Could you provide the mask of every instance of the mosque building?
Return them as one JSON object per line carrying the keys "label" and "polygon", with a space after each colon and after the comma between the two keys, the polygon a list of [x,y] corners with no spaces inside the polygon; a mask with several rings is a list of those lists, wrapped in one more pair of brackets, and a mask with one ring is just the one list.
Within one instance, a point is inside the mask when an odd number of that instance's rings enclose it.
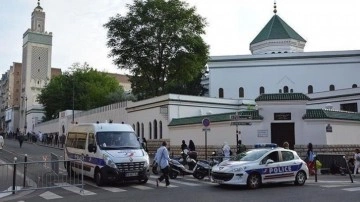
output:
{"label": "mosque building", "polygon": [[[219,145],[225,141],[234,146],[239,139],[246,145],[252,145],[256,143],[276,143],[281,146],[284,141],[290,142],[290,149],[297,145],[306,145],[310,142],[319,145],[341,145],[358,144],[360,140],[360,115],[358,107],[360,103],[360,92],[358,75],[360,75],[360,50],[341,51],[304,52],[306,40],[278,16],[275,3],[274,10],[274,15],[250,44],[251,55],[236,55],[214,56],[208,61],[209,74],[204,83],[208,85],[209,95],[205,97],[170,94],[136,102],[131,102],[111,105],[81,114],[75,114],[76,122],[95,122],[101,117],[106,117],[116,122],[123,122],[131,124],[138,136],[151,140],[169,140],[171,145],[180,145],[182,140],[192,140],[198,145]],[[66,128],[70,123],[71,119],[65,112],[57,122],[36,124],[36,130],[47,131],[56,130],[66,134]]]}

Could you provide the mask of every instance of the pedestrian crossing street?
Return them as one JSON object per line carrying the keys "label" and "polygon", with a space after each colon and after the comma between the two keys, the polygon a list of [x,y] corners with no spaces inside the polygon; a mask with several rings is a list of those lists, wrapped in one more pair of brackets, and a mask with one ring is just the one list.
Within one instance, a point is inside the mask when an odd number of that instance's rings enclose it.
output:
{"label": "pedestrian crossing street", "polygon": [[[100,187],[93,182],[89,180],[84,181],[84,188],[83,190],[79,187],[70,186],[70,184],[64,183],[55,183],[56,186],[62,186],[62,187],[50,190],[45,191],[39,195],[42,198],[47,200],[64,198],[70,193],[85,196],[95,195],[105,191],[106,192],[118,193],[125,192],[133,190],[139,190],[143,191],[156,189],[156,179],[160,176],[155,176],[151,175],[150,178],[146,184],[138,184],[130,183],[126,185],[118,187],[109,185]],[[187,187],[195,187],[207,185],[210,186],[216,186],[217,184],[210,182],[208,178],[203,179],[205,180],[200,180],[188,177],[180,177],[176,179],[170,179],[171,184],[167,187],[165,185],[165,181],[159,183],[159,188],[163,187],[169,188],[177,188],[186,186]]]}

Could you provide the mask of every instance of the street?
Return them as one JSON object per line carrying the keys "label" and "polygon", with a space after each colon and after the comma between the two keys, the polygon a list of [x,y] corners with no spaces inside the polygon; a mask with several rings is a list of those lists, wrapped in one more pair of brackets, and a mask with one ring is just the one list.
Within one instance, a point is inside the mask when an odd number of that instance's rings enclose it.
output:
{"label": "street", "polygon": [[[358,178],[354,178],[354,183],[350,182],[349,176],[331,175],[319,175],[316,183],[313,176],[302,186],[296,186],[292,183],[267,185],[255,190],[250,190],[243,186],[222,186],[209,182],[207,178],[200,180],[195,179],[191,176],[179,177],[171,181],[171,186],[166,188],[164,182],[158,187],[156,187],[156,175],[152,175],[148,183],[141,185],[137,183],[113,184],[102,187],[96,186],[92,179],[85,178],[84,192],[80,192],[80,187],[67,187],[48,189],[43,189],[24,193],[20,191],[13,195],[1,198],[0,201],[24,201],[28,202],[49,201],[74,201],[78,202],[83,201],[105,201],[109,202],[122,201],[189,201],[250,201],[290,201],[294,202],[301,201],[357,201],[360,193],[360,183]],[[62,156],[63,150],[27,143],[26,142],[20,150],[18,142],[11,140],[6,140],[6,146],[3,151],[0,151],[0,158],[4,161],[11,162],[15,156],[19,159],[23,158],[23,154],[27,154],[29,161],[41,160],[52,153]]]}

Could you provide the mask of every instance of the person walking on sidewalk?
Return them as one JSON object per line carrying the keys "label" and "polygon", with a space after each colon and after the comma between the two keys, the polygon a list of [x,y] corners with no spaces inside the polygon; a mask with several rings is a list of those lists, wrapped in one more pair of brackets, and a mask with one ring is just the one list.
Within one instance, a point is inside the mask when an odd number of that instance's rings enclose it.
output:
{"label": "person walking on sidewalk", "polygon": [[20,148],[22,148],[22,146],[24,139],[24,135],[23,134],[19,134],[18,136],[18,140],[20,145]]}
{"label": "person walking on sidewalk", "polygon": [[169,153],[166,147],[167,144],[166,141],[162,141],[162,146],[158,148],[156,154],[155,159],[156,163],[160,166],[162,173],[162,174],[156,181],[157,188],[159,186],[159,182],[160,182],[165,179],[166,185],[167,186],[171,185],[170,184],[169,179],[169,163],[170,159],[169,157]]}

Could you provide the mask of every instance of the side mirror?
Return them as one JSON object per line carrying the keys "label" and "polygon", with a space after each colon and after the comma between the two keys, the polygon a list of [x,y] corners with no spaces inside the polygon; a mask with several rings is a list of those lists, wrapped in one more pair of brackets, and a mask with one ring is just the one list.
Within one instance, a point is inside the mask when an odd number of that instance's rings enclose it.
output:
{"label": "side mirror", "polygon": [[89,144],[88,147],[88,151],[90,152],[94,152],[95,154],[97,149],[96,145],[92,144]]}
{"label": "side mirror", "polygon": [[266,162],[266,164],[270,164],[275,162],[271,159],[268,159]]}

